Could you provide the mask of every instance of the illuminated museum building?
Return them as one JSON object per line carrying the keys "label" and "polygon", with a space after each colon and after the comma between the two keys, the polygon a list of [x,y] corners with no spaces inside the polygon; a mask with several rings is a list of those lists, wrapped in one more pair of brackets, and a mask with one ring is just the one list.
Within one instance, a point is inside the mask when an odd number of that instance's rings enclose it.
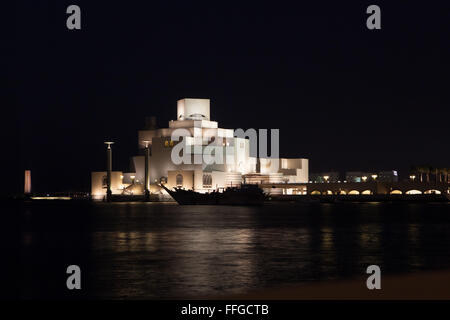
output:
{"label": "illuminated museum building", "polygon": [[[159,187],[159,183],[165,183],[169,188],[178,187],[203,192],[209,192],[222,189],[231,186],[237,186],[243,183],[308,183],[308,159],[299,158],[295,159],[282,158],[278,159],[260,158],[250,156],[250,142],[248,138],[234,137],[234,130],[219,128],[218,122],[210,120],[210,99],[191,99],[187,98],[177,101],[177,120],[170,120],[168,128],[157,128],[155,120],[148,122],[145,129],[138,132],[138,147],[143,152],[147,144],[149,148],[149,188],[151,193],[162,195],[166,192]],[[111,186],[112,194],[131,194],[138,195],[144,193],[145,165],[145,155],[136,155],[131,158],[132,172],[113,171],[111,175]],[[222,164],[206,164],[202,158],[201,164],[189,163],[174,164],[171,155],[174,147],[183,140],[190,151],[193,158],[197,152],[201,154],[206,146],[211,145],[223,147],[223,154],[232,161],[226,161]],[[106,172],[92,172],[92,185],[91,194],[94,199],[102,199],[106,194]],[[171,140],[172,134],[177,129],[182,129],[189,134],[182,135],[178,142]],[[265,191],[272,193],[283,193],[283,189],[273,188]],[[306,188],[296,189],[295,193],[306,194]],[[277,161],[279,166],[271,166],[273,161]]]}

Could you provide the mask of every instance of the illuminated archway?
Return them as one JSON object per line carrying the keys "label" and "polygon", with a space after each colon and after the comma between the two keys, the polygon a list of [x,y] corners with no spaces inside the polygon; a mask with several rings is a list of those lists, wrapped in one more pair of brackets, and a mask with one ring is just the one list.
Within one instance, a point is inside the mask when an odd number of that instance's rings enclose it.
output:
{"label": "illuminated archway", "polygon": [[333,195],[333,192],[331,190],[327,190],[325,194],[328,195]]}
{"label": "illuminated archway", "polygon": [[360,193],[360,192],[356,190],[352,190],[347,194],[352,195],[359,195]]}
{"label": "illuminated archway", "polygon": [[402,191],[398,190],[393,190],[389,193],[392,194],[402,194]]}
{"label": "illuminated archway", "polygon": [[372,191],[370,190],[365,190],[360,193],[363,195],[371,195],[372,193]]}
{"label": "illuminated archway", "polygon": [[434,190],[427,190],[423,193],[426,194],[441,194],[441,191],[433,189]]}
{"label": "illuminated archway", "polygon": [[311,195],[321,195],[321,192],[316,190],[315,190],[311,192]]}
{"label": "illuminated archway", "polygon": [[422,194],[422,192],[418,190],[410,190],[405,193],[407,194],[414,195],[418,194]]}
{"label": "illuminated archway", "polygon": [[346,195],[347,193],[343,190],[342,190],[338,192],[340,193],[338,194],[342,195]]}

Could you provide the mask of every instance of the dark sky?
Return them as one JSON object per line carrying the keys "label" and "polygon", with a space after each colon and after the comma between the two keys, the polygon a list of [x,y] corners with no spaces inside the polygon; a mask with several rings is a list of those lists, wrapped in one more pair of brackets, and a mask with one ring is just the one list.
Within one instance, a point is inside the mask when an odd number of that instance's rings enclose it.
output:
{"label": "dark sky", "polygon": [[[450,167],[449,129],[450,25],[450,7],[443,2],[405,1],[309,1],[317,4],[298,3],[210,1],[206,3],[160,1],[56,1],[19,1],[16,8],[14,30],[14,58],[8,66],[6,86],[14,93],[12,100],[18,125],[18,160],[10,173],[12,190],[22,190],[23,169],[31,168],[34,191],[89,190],[91,170],[103,170],[105,164],[104,139],[114,139],[114,170],[128,170],[129,158],[137,152],[137,130],[143,127],[145,116],[156,115],[160,126],[166,127],[168,121],[176,117],[176,100],[185,97],[211,98],[211,118],[226,128],[279,128],[281,135],[281,155],[287,157],[309,157],[311,171],[334,170],[372,170],[397,169],[405,175],[411,164],[426,164]],[[80,5],[82,14],[82,31],[69,31],[66,27],[66,7],[71,4]],[[382,29],[371,31],[366,28],[366,9],[371,3],[381,6]]]}

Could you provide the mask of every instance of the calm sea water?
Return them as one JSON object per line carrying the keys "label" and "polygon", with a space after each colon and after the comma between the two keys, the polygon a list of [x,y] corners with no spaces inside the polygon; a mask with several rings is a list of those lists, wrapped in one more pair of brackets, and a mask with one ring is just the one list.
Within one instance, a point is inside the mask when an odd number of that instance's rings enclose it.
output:
{"label": "calm sea water", "polygon": [[[384,273],[401,273],[450,267],[450,204],[429,204],[355,203],[333,204],[269,204],[262,207],[198,206],[181,206],[174,204],[150,203],[39,204],[21,204],[18,212],[20,235],[18,277],[18,295],[23,298],[181,298],[201,296],[216,296],[246,292],[250,290],[289,284],[345,278],[364,274],[366,267],[371,264],[378,264]],[[67,265],[80,265],[82,273],[82,290],[75,292],[66,291]]]}

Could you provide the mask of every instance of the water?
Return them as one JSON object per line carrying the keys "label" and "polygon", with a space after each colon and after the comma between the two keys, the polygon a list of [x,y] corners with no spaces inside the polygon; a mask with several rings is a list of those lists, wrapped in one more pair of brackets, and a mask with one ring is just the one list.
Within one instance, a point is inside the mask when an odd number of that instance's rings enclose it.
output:
{"label": "water", "polygon": [[[21,205],[18,213],[20,230],[19,261],[19,296],[23,298],[178,298],[219,296],[246,292],[250,290],[300,283],[333,279],[343,279],[364,274],[367,265],[378,264],[384,274],[401,273],[450,267],[450,204],[366,203],[320,204],[269,204],[262,207],[192,206],[156,203],[131,203],[39,204]],[[82,290],[75,292],[66,290],[66,267],[72,264],[80,265],[82,272]]]}

